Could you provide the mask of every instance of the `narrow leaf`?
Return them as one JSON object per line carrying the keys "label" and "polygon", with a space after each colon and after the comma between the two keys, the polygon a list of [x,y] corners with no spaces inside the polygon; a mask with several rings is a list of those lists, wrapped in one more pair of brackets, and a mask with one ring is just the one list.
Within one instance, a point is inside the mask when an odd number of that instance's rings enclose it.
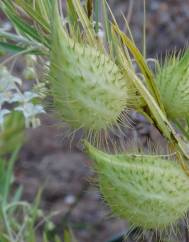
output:
{"label": "narrow leaf", "polygon": [[5,51],[6,53],[15,54],[22,52],[26,50],[26,48],[20,47],[16,45],[7,43],[0,41],[0,49],[1,51]]}
{"label": "narrow leaf", "polygon": [[121,38],[123,42],[131,52],[134,57],[144,76],[146,81],[146,83],[151,94],[155,99],[158,103],[163,111],[164,111],[164,108],[162,103],[160,99],[160,95],[155,83],[153,74],[146,63],[142,55],[132,40],[131,40],[119,29],[117,25],[113,25],[114,30],[116,31]]}

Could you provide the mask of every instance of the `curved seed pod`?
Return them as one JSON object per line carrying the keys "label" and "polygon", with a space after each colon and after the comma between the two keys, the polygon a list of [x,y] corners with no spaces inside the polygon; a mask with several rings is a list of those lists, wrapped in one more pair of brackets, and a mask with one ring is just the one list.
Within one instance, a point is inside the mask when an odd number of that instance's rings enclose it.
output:
{"label": "curved seed pod", "polygon": [[86,150],[90,157],[96,161],[95,166],[99,179],[99,183],[100,189],[105,199],[113,211],[115,213],[121,217],[125,218],[133,224],[148,229],[162,229],[174,223],[185,215],[189,207],[189,178],[175,161],[165,160],[157,156],[133,155],[112,155],[101,152],[86,142]]}
{"label": "curved seed pod", "polygon": [[60,18],[57,13],[53,20],[53,25],[55,26],[52,31],[52,43],[50,61],[50,86],[55,108],[64,121],[65,121],[73,128],[83,128],[88,131],[89,130],[98,131],[114,125],[127,104],[128,89],[126,80],[116,64],[100,49],[92,47],[88,44],[84,45],[74,41],[69,37],[60,20]]}
{"label": "curved seed pod", "polygon": [[160,91],[160,94],[166,111],[168,115],[171,119],[182,118],[188,117],[189,113],[189,50],[186,50],[186,51],[182,57],[174,55],[167,60],[166,61],[163,67],[160,67],[156,74],[157,85]]}

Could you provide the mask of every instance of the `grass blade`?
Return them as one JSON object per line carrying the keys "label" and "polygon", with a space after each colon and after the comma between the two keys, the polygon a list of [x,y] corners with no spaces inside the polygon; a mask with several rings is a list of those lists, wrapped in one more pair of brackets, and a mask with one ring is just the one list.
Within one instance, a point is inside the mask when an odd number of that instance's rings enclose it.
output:
{"label": "grass blade", "polygon": [[76,11],[77,9],[77,14],[85,31],[86,31],[86,36],[90,44],[95,46],[96,45],[95,32],[91,22],[90,21],[82,6],[81,5],[80,1],[78,0],[72,0],[73,5],[75,9]]}
{"label": "grass blade", "polygon": [[127,37],[118,27],[117,25],[113,25],[113,28],[118,34],[121,38],[123,42],[131,52],[135,59],[139,67],[145,78],[146,83],[149,90],[151,94],[155,99],[165,114],[163,105],[160,99],[160,95],[158,90],[156,86],[153,74],[146,63],[144,58],[136,46],[134,42]]}
{"label": "grass blade", "polygon": [[2,0],[3,2],[0,6],[1,8],[13,24],[18,31],[28,38],[32,40],[34,40],[41,44],[42,44],[48,47],[48,42],[47,38],[42,38],[41,33],[39,32],[33,27],[26,23],[26,21],[22,20],[22,18],[18,16],[17,17],[17,13],[15,9],[10,2],[8,2],[4,0]]}
{"label": "grass blade", "polygon": [[[49,32],[50,30],[49,21],[45,20],[42,14],[45,14],[45,16],[48,16],[45,9],[45,11],[44,11],[41,8],[42,6],[39,5],[39,2],[36,2],[38,3],[38,10],[37,8],[33,8],[32,5],[27,3],[26,1],[22,0],[16,0],[16,4],[18,4],[32,19],[33,20],[37,23],[41,25],[44,29],[45,30]],[[40,1],[41,4],[43,2],[41,1]]]}
{"label": "grass blade", "polygon": [[0,51],[5,51],[6,53],[15,54],[22,52],[26,50],[26,48],[20,47],[13,44],[11,44],[0,41]]}

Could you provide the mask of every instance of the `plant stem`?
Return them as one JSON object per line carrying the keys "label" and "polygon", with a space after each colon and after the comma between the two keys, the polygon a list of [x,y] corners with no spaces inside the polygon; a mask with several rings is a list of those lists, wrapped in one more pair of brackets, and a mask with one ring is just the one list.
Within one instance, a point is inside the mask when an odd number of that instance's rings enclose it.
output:
{"label": "plant stem", "polygon": [[100,12],[99,5],[100,7],[99,3],[99,0],[95,0],[95,32],[98,33],[99,31],[99,10]]}
{"label": "plant stem", "polygon": [[7,230],[7,232],[11,242],[14,242],[14,240],[11,229],[7,216],[6,212],[4,208],[2,208],[2,212],[3,218],[5,225],[5,226]]}
{"label": "plant stem", "polygon": [[145,60],[146,58],[146,0],[143,0],[143,6],[144,10],[143,8],[144,13],[143,16],[144,14],[143,27],[143,56]]}
{"label": "plant stem", "polygon": [[182,126],[178,121],[174,121],[175,124],[179,129],[185,136],[189,141],[189,134]]}

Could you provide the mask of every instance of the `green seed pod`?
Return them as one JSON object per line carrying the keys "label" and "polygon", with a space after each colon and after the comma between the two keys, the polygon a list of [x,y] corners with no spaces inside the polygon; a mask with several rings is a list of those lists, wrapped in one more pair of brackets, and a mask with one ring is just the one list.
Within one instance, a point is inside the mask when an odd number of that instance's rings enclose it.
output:
{"label": "green seed pod", "polygon": [[187,50],[182,57],[173,55],[171,58],[167,59],[162,68],[161,66],[157,72],[156,78],[157,82],[157,83],[164,106],[168,116],[172,119],[181,118],[185,118],[189,116],[189,51]]}
{"label": "green seed pod", "polygon": [[[117,66],[104,51],[86,44],[82,44],[76,41],[73,41],[68,35],[59,20],[53,19],[55,27],[52,32],[52,44],[50,62],[50,86],[55,108],[64,121],[68,123],[71,127],[76,129],[83,128],[86,130],[98,131],[102,129],[106,129],[116,123],[121,113],[125,109],[127,102],[128,90],[127,83],[123,75]],[[57,14],[55,18],[60,18]]]}
{"label": "green seed pod", "polygon": [[163,229],[168,226],[174,224],[179,219],[184,217],[189,207],[189,178],[178,164],[173,160],[167,160],[163,159],[158,156],[136,155],[130,155],[126,154],[114,155],[103,153],[87,143],[86,144],[86,150],[90,157],[96,161],[95,166],[99,179],[99,184],[101,192],[114,213],[127,220],[136,226],[139,226],[145,229]]}

